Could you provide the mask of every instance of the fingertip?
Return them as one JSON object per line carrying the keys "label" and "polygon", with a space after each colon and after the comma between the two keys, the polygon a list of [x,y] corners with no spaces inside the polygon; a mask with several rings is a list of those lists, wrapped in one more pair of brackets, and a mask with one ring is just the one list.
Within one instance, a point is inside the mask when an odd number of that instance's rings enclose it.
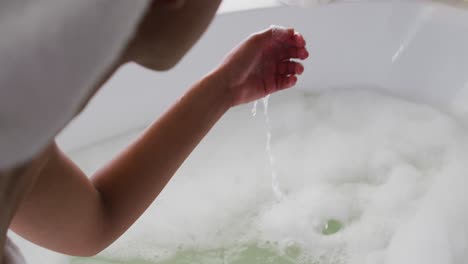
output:
{"label": "fingertip", "polygon": [[302,48],[298,50],[298,58],[302,59],[303,60],[308,58],[309,56],[309,52],[306,50],[308,49]]}
{"label": "fingertip", "polygon": [[298,77],[294,75],[290,77],[291,79],[291,86],[295,85],[297,83],[298,79]]}
{"label": "fingertip", "polygon": [[266,31],[271,33],[274,38],[283,40],[286,39],[292,39],[295,33],[295,32],[294,28],[288,28],[280,26],[274,25],[270,25],[269,29]]}
{"label": "fingertip", "polygon": [[297,74],[301,75],[304,71],[304,66],[302,64],[298,63],[296,67],[296,74]]}
{"label": "fingertip", "polygon": [[306,42],[304,38],[301,33],[296,32],[294,35],[294,40],[298,48],[299,47],[304,47],[306,46]]}
{"label": "fingertip", "polygon": [[286,77],[286,79],[285,83],[284,88],[290,88],[294,86],[297,82],[297,76],[293,75]]}

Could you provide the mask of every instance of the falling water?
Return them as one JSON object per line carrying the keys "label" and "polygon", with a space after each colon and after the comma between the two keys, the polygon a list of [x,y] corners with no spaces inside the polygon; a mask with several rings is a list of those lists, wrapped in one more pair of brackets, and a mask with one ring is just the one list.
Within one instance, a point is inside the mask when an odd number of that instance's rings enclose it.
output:
{"label": "falling water", "polygon": [[258,100],[256,100],[253,105],[252,111],[251,111],[254,118],[256,116],[257,112],[257,110]]}
{"label": "falling water", "polygon": [[[270,166],[271,172],[271,183],[273,192],[277,200],[281,200],[284,195],[280,187],[279,188],[278,176],[275,164],[275,159],[271,147],[271,140],[272,136],[271,129],[271,124],[268,112],[269,95],[262,99],[264,108],[264,112],[266,128],[266,152],[269,159]],[[252,115],[256,117],[258,101],[255,101],[252,111]]]}

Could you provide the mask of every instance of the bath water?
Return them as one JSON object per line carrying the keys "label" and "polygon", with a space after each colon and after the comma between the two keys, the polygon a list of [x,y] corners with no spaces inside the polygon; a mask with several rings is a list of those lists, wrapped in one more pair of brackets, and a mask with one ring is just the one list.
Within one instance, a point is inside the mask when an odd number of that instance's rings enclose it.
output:
{"label": "bath water", "polygon": [[[453,264],[468,263],[468,197],[466,193],[468,165],[468,131],[454,118],[431,107],[410,102],[369,90],[349,89],[310,94],[296,90],[287,91],[263,101],[266,122],[258,118],[247,118],[252,111],[250,106],[239,107],[228,113],[194,152],[153,205],[123,237],[96,258],[69,260],[74,264],[106,264],[117,263],[150,264],[218,263],[223,264],[251,263],[312,264]],[[267,156],[265,152],[265,125],[267,130]],[[275,184],[282,195],[280,200],[275,190]]]}

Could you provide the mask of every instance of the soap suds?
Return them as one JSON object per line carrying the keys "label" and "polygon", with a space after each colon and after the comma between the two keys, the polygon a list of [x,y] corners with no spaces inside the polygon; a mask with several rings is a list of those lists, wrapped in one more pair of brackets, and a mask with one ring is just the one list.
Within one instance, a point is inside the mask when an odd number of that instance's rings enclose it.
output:
{"label": "soap suds", "polygon": [[[465,190],[468,185],[468,132],[451,117],[431,108],[366,90],[331,91],[316,95],[305,94],[298,90],[271,97],[269,111],[272,132],[271,145],[274,150],[278,183],[285,196],[280,200],[276,199],[271,186],[271,170],[265,150],[265,124],[262,116],[252,117],[251,105],[240,107],[227,114],[187,161],[154,204],[127,234],[102,254],[103,258],[124,260],[143,259],[160,263],[190,263],[190,256],[206,263],[242,263],[395,264],[456,264],[468,262],[468,197]],[[323,230],[334,221],[339,224],[336,232],[324,235]],[[89,260],[79,263],[99,263]]]}

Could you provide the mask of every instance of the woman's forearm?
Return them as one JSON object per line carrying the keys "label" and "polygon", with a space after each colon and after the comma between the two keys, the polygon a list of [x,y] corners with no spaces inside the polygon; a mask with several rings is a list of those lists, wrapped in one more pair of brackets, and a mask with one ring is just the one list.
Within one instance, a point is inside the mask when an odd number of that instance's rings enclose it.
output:
{"label": "woman's forearm", "polygon": [[145,210],[154,200],[184,161],[217,121],[231,107],[231,98],[224,81],[220,75],[213,73],[204,78],[196,84],[172,107],[157,121],[148,128],[141,137],[137,140],[107,166],[96,173],[92,180],[96,188],[100,193],[106,206],[109,237],[116,237],[121,235]]}

